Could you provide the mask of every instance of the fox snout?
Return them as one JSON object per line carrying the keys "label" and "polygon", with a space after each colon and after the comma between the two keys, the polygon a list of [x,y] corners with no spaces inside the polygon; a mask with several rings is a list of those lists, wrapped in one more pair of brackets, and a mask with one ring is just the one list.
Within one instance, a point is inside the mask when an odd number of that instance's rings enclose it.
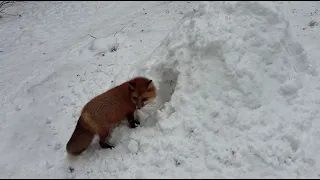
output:
{"label": "fox snout", "polygon": [[143,107],[141,102],[140,101],[136,103],[136,109],[140,110],[142,107]]}

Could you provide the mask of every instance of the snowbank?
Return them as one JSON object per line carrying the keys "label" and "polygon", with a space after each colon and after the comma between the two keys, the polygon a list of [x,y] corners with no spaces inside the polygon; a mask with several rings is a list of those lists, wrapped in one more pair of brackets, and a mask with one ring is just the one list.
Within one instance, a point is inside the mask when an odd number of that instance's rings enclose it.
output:
{"label": "snowbank", "polygon": [[[139,150],[138,157],[152,156],[150,161],[154,166],[147,165],[144,171],[151,172],[144,177],[184,177],[200,178],[217,177],[232,178],[259,177],[263,178],[316,177],[315,159],[312,153],[316,150],[310,142],[317,140],[311,138],[310,125],[314,119],[315,115],[309,116],[297,109],[305,108],[303,103],[306,80],[316,74],[315,68],[309,63],[303,48],[292,39],[288,21],[274,8],[265,4],[254,2],[210,2],[203,4],[196,10],[185,15],[181,21],[175,26],[160,46],[147,60],[142,62],[140,74],[150,76],[156,80],[159,89],[158,106],[163,108],[150,118],[156,123],[156,132],[148,134],[151,130],[144,128],[134,136],[143,150]],[[318,110],[313,109],[314,113],[318,115]],[[139,168],[142,162],[136,162]]]}

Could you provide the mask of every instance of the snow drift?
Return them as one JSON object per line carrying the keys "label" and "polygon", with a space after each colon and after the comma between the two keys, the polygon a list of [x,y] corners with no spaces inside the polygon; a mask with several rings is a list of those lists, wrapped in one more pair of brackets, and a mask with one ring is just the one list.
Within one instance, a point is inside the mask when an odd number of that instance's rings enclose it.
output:
{"label": "snow drift", "polygon": [[141,147],[147,146],[148,148],[140,152],[142,157],[144,153],[153,155],[156,160],[155,166],[151,166],[151,172],[158,172],[145,177],[178,177],[182,176],[196,178],[221,177],[228,178],[281,177],[315,177],[315,160],[309,152],[314,150],[311,146],[307,131],[311,126],[304,123],[316,120],[313,115],[307,119],[298,109],[302,108],[300,92],[304,90],[305,78],[316,74],[315,69],[310,64],[302,47],[293,41],[290,33],[289,24],[277,10],[257,2],[211,2],[202,4],[198,9],[185,15],[164,40],[161,46],[150,56],[141,70],[142,74],[155,78],[159,88],[158,107],[164,104],[163,109],[158,111],[151,119],[158,121],[156,128],[157,136],[151,138],[145,134],[148,130],[143,128],[136,136]]}

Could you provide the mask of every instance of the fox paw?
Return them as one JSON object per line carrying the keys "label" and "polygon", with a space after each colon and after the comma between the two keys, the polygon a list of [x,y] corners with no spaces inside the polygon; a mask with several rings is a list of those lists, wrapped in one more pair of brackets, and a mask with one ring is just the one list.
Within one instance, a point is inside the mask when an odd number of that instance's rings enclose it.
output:
{"label": "fox paw", "polygon": [[115,147],[115,146],[109,144],[105,142],[103,143],[99,143],[101,148],[106,149],[111,149]]}
{"label": "fox paw", "polygon": [[135,128],[139,126],[140,126],[140,122],[138,121],[133,121],[135,122],[130,122],[129,125],[130,128]]}

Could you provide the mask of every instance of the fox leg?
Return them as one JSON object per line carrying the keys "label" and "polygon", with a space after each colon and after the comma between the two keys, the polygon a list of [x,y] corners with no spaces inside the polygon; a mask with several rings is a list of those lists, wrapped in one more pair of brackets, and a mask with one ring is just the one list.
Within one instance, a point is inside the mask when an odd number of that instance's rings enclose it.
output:
{"label": "fox leg", "polygon": [[100,140],[99,138],[99,144],[101,148],[106,149],[106,148],[110,149],[114,148],[114,146],[109,144],[110,143],[106,142],[106,140],[109,135],[109,131],[106,133],[100,134],[99,136]]}
{"label": "fox leg", "polygon": [[129,127],[132,128],[136,128],[139,124],[140,126],[140,122],[139,121],[134,119],[134,113],[129,113],[128,115],[127,113],[127,118],[129,123]]}

